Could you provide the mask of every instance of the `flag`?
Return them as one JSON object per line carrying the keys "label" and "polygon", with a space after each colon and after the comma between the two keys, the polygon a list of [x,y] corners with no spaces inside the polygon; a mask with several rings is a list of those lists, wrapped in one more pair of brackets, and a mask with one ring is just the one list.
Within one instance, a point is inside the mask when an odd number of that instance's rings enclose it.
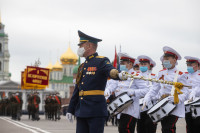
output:
{"label": "flag", "polygon": [[121,57],[117,56],[117,69],[120,70],[120,58]]}
{"label": "flag", "polygon": [[116,69],[118,65],[117,66],[118,62],[117,64],[117,58],[116,45],[115,48],[115,55],[113,65]]}

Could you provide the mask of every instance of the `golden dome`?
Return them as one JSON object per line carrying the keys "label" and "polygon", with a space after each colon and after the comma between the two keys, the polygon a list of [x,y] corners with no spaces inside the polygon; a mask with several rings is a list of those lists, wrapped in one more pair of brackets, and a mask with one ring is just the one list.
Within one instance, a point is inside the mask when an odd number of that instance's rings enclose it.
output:
{"label": "golden dome", "polygon": [[52,67],[53,71],[62,71],[63,66],[58,62],[60,61],[57,61],[55,65]]}
{"label": "golden dome", "polygon": [[50,62],[46,68],[51,70],[53,67],[52,63]]}
{"label": "golden dome", "polygon": [[78,59],[78,57],[71,49],[69,45],[67,51],[63,54],[61,55],[60,59],[63,65],[64,64],[76,64],[76,63]]}

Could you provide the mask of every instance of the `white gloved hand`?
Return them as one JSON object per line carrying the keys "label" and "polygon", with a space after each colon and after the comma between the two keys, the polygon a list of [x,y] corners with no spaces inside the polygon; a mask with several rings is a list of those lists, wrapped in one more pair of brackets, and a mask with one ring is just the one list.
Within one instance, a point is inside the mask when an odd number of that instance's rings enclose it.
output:
{"label": "white gloved hand", "polygon": [[131,89],[129,89],[126,91],[129,96],[135,96],[135,91]]}
{"label": "white gloved hand", "polygon": [[195,99],[196,95],[196,94],[193,90],[189,95],[189,100],[191,100],[191,101]]}
{"label": "white gloved hand", "polygon": [[148,105],[151,100],[152,99],[145,99],[145,97],[143,101],[143,105],[141,109],[141,110],[145,110],[143,109],[147,106],[145,105]]}
{"label": "white gloved hand", "polygon": [[128,78],[128,74],[127,76],[128,73],[124,71],[120,71],[122,72],[118,73],[118,76],[120,80],[127,80]]}
{"label": "white gloved hand", "polygon": [[70,113],[66,113],[66,119],[71,123],[73,123],[72,114]]}
{"label": "white gloved hand", "polygon": [[171,102],[174,102],[174,96],[168,96],[168,100]]}
{"label": "white gloved hand", "polygon": [[107,89],[105,89],[104,94],[105,97],[109,97],[111,94],[111,92]]}
{"label": "white gloved hand", "polygon": [[111,94],[111,92],[107,89],[105,89],[104,94],[106,101],[108,99]]}

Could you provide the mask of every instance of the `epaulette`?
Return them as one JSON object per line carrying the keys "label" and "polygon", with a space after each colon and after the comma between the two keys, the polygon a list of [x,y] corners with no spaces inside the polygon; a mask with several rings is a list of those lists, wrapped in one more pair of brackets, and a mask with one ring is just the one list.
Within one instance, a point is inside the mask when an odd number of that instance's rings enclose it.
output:
{"label": "epaulette", "polygon": [[190,74],[187,72],[185,72],[185,74]]}
{"label": "epaulette", "polygon": [[156,74],[151,73],[152,76],[155,76]]}
{"label": "epaulette", "polygon": [[105,56],[96,56],[96,58],[105,58]]}
{"label": "epaulette", "polygon": [[140,73],[140,71],[137,71],[137,73]]}
{"label": "epaulette", "polygon": [[179,75],[182,75],[184,73],[180,71],[179,70]]}
{"label": "epaulette", "polygon": [[134,72],[130,73],[132,74],[136,73]]}
{"label": "epaulette", "polygon": [[166,70],[166,68],[159,71],[160,72]]}
{"label": "epaulette", "polygon": [[200,73],[198,74],[199,76],[200,74]]}

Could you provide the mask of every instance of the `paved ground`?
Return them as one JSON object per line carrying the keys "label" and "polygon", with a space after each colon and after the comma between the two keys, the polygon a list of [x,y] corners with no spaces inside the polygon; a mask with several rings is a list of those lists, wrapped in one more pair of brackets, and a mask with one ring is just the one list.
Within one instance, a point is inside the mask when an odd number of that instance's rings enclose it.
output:
{"label": "paved ground", "polygon": [[[54,121],[46,120],[45,121],[44,116],[40,116],[41,120],[39,121],[34,121],[28,120],[28,116],[26,115],[24,115],[21,121],[14,121],[9,118],[11,117],[0,117],[0,133],[75,133],[76,123],[76,121],[73,122],[73,124],[69,123],[65,118],[63,115],[62,118],[60,121]],[[184,119],[180,119],[177,124],[177,133],[186,133],[185,130],[185,121]],[[105,129],[104,133],[116,133],[118,132],[117,127],[113,126],[111,126],[111,123],[108,123],[108,126],[105,127]],[[160,124],[158,126],[157,133],[161,133],[161,129]]]}

